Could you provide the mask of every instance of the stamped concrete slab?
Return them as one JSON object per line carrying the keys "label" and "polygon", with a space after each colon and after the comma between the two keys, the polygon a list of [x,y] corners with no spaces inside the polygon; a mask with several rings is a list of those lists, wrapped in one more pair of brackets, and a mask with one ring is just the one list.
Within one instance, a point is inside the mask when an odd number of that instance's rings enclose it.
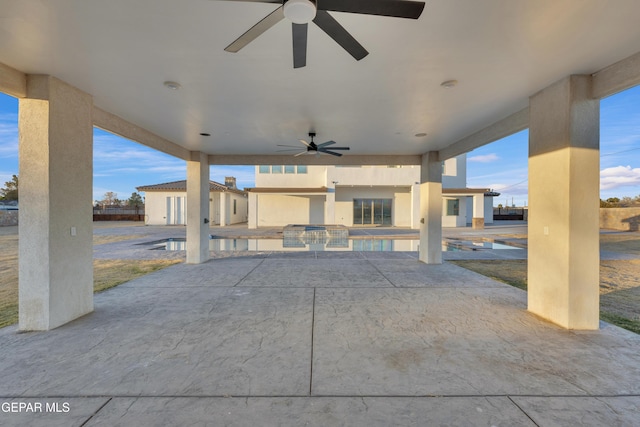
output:
{"label": "stamped concrete slab", "polygon": [[599,427],[603,426],[634,427],[640,425],[640,396],[622,396],[618,397],[512,397],[513,401],[539,426],[564,426]]}
{"label": "stamped concrete slab", "polygon": [[525,292],[512,288],[460,289],[317,289],[314,338],[313,384],[312,393],[316,395],[503,395],[511,394],[552,395],[576,395],[604,393],[626,390],[630,393],[640,393],[640,368],[637,357],[616,355],[617,350],[585,342],[580,336],[542,321],[526,312]]}
{"label": "stamped concrete slab", "polygon": [[20,398],[6,399],[0,398],[0,425],[6,427],[22,427],[26,426],[33,427],[80,427],[104,406],[110,399],[105,397],[97,397],[95,398]]}
{"label": "stamped concrete slab", "polygon": [[406,251],[391,252],[364,251],[362,251],[364,252],[360,252],[365,259],[368,259],[373,261],[381,259],[389,260],[398,259],[402,259],[404,260],[409,259],[418,260],[418,252],[404,252]]}
{"label": "stamped concrete slab", "polygon": [[89,422],[86,426],[182,426],[191,425],[234,426],[240,427],[251,426],[385,427],[392,426],[499,426],[534,426],[530,419],[523,413],[506,397],[398,398],[378,398],[364,397],[334,398],[330,397],[294,398],[200,398],[139,398],[135,399],[115,398]]}
{"label": "stamped concrete slab", "polygon": [[41,333],[3,334],[0,350],[0,396],[39,396],[168,395],[224,395],[229,394],[252,395],[305,395],[309,392],[313,290],[301,289],[165,288],[161,290],[150,288],[116,288],[97,297],[96,312],[56,330]]}
{"label": "stamped concrete slab", "polygon": [[370,261],[362,259],[317,259],[287,258],[281,259],[269,257],[255,269],[241,282],[240,286],[263,287],[280,287],[284,286],[301,287],[387,287],[392,285],[375,267]]}
{"label": "stamped concrete slab", "polygon": [[245,276],[262,263],[266,257],[231,257],[229,258],[212,259],[202,264],[178,264],[154,273],[146,275],[134,281],[121,285],[121,287],[128,288],[152,287],[156,288],[160,286],[175,288],[176,287],[213,287],[217,286],[224,287],[230,287],[239,284]]}
{"label": "stamped concrete slab", "polygon": [[380,259],[375,261],[376,268],[396,287],[446,287],[450,288],[457,287],[508,287],[508,285],[501,284],[482,275],[446,262],[442,264],[430,265],[421,262],[416,259],[395,259],[391,260],[387,259]]}

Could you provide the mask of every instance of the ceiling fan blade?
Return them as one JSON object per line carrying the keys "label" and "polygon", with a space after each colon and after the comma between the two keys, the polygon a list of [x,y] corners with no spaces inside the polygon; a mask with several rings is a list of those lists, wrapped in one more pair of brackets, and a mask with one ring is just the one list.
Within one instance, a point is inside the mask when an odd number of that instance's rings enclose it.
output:
{"label": "ceiling fan blade", "polygon": [[303,151],[299,153],[294,155],[294,157],[297,157],[307,153],[307,151]]}
{"label": "ceiling fan blade", "polygon": [[317,148],[323,147],[337,143],[335,141],[329,140],[331,141],[327,141],[316,146],[319,147]]}
{"label": "ceiling fan blade", "polygon": [[418,19],[423,11],[426,3],[422,2],[401,0],[317,0],[317,7],[318,11],[322,10],[364,14],[385,16],[403,18]]}
{"label": "ceiling fan blade", "polygon": [[270,28],[279,22],[284,18],[283,6],[282,5],[256,24],[243,34],[237,39],[224,49],[226,51],[236,53],[258,37]]}
{"label": "ceiling fan blade", "polygon": [[322,149],[327,150],[325,149],[336,150],[350,150],[350,147],[332,147],[324,148],[324,147],[320,149]]}
{"label": "ceiling fan blade", "polygon": [[318,150],[322,153],[324,153],[339,157],[343,156],[341,155],[343,154],[332,152],[333,151],[323,150]]}
{"label": "ceiling fan blade", "polygon": [[307,46],[307,40],[308,24],[300,24],[292,23],[293,47],[293,64],[294,68],[300,68],[306,66]]}
{"label": "ceiling fan blade", "polygon": [[307,142],[307,141],[300,139],[298,140],[306,146],[309,147],[311,147],[310,143]]}
{"label": "ceiling fan blade", "polygon": [[295,148],[300,149],[300,147],[296,145],[289,145],[277,144],[277,146],[282,147],[291,147]]}
{"label": "ceiling fan blade", "polygon": [[345,28],[334,19],[327,11],[317,10],[316,16],[312,21],[317,25],[327,34],[332,38],[358,61],[368,55],[368,51],[347,32]]}
{"label": "ceiling fan blade", "polygon": [[276,152],[284,152],[299,151],[299,148],[292,148],[290,149],[286,149],[276,150]]}

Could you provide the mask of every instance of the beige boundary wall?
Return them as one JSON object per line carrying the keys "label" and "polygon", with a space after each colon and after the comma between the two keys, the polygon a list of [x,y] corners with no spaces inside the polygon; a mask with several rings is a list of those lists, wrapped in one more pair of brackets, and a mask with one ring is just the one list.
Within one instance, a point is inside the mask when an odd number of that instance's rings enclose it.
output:
{"label": "beige boundary wall", "polygon": [[600,228],[627,231],[640,231],[640,207],[627,207],[625,208],[600,208]]}

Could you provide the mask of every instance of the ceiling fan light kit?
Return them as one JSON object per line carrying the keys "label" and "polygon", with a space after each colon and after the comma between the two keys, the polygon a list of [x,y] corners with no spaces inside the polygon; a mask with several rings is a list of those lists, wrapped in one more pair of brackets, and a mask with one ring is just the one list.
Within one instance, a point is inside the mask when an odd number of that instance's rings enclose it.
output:
{"label": "ceiling fan light kit", "polygon": [[[281,5],[226,47],[224,51],[236,53],[286,17],[292,24],[293,54],[293,68],[300,68],[306,66],[308,23],[313,22],[345,50],[355,59],[359,61],[368,55],[368,51],[339,23],[328,13],[331,11],[412,19],[418,19],[422,13],[425,3],[420,1],[400,0],[284,0]],[[243,1],[280,4],[280,0],[226,0],[230,1]]]}
{"label": "ceiling fan light kit", "polygon": [[306,24],[312,21],[316,15],[316,7],[313,1],[307,0],[289,0],[284,4],[283,9],[284,16],[292,22],[296,24]]}

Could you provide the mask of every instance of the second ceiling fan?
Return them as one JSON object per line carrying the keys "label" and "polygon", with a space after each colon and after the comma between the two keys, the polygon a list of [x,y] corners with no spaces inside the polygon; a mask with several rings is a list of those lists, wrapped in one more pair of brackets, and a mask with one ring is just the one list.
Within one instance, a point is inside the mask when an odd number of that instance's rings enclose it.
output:
{"label": "second ceiling fan", "polygon": [[237,52],[270,28],[286,17],[292,22],[293,45],[293,60],[294,68],[306,67],[307,35],[309,22],[313,22],[332,38],[358,61],[364,58],[369,52],[327,12],[332,11],[413,19],[419,18],[425,6],[424,2],[401,0],[226,0],[230,1],[244,1],[281,4],[278,8],[264,18],[224,49],[229,52]]}
{"label": "second ceiling fan", "polygon": [[293,156],[296,157],[309,153],[314,153],[318,155],[322,153],[340,157],[343,155],[331,150],[350,150],[350,147],[341,147],[331,146],[337,142],[331,140],[323,143],[317,144],[312,140],[316,136],[316,132],[309,132],[310,142],[300,139],[299,140],[305,147],[278,144],[279,147],[294,147],[280,150],[278,151],[297,151],[301,148],[304,149]]}

